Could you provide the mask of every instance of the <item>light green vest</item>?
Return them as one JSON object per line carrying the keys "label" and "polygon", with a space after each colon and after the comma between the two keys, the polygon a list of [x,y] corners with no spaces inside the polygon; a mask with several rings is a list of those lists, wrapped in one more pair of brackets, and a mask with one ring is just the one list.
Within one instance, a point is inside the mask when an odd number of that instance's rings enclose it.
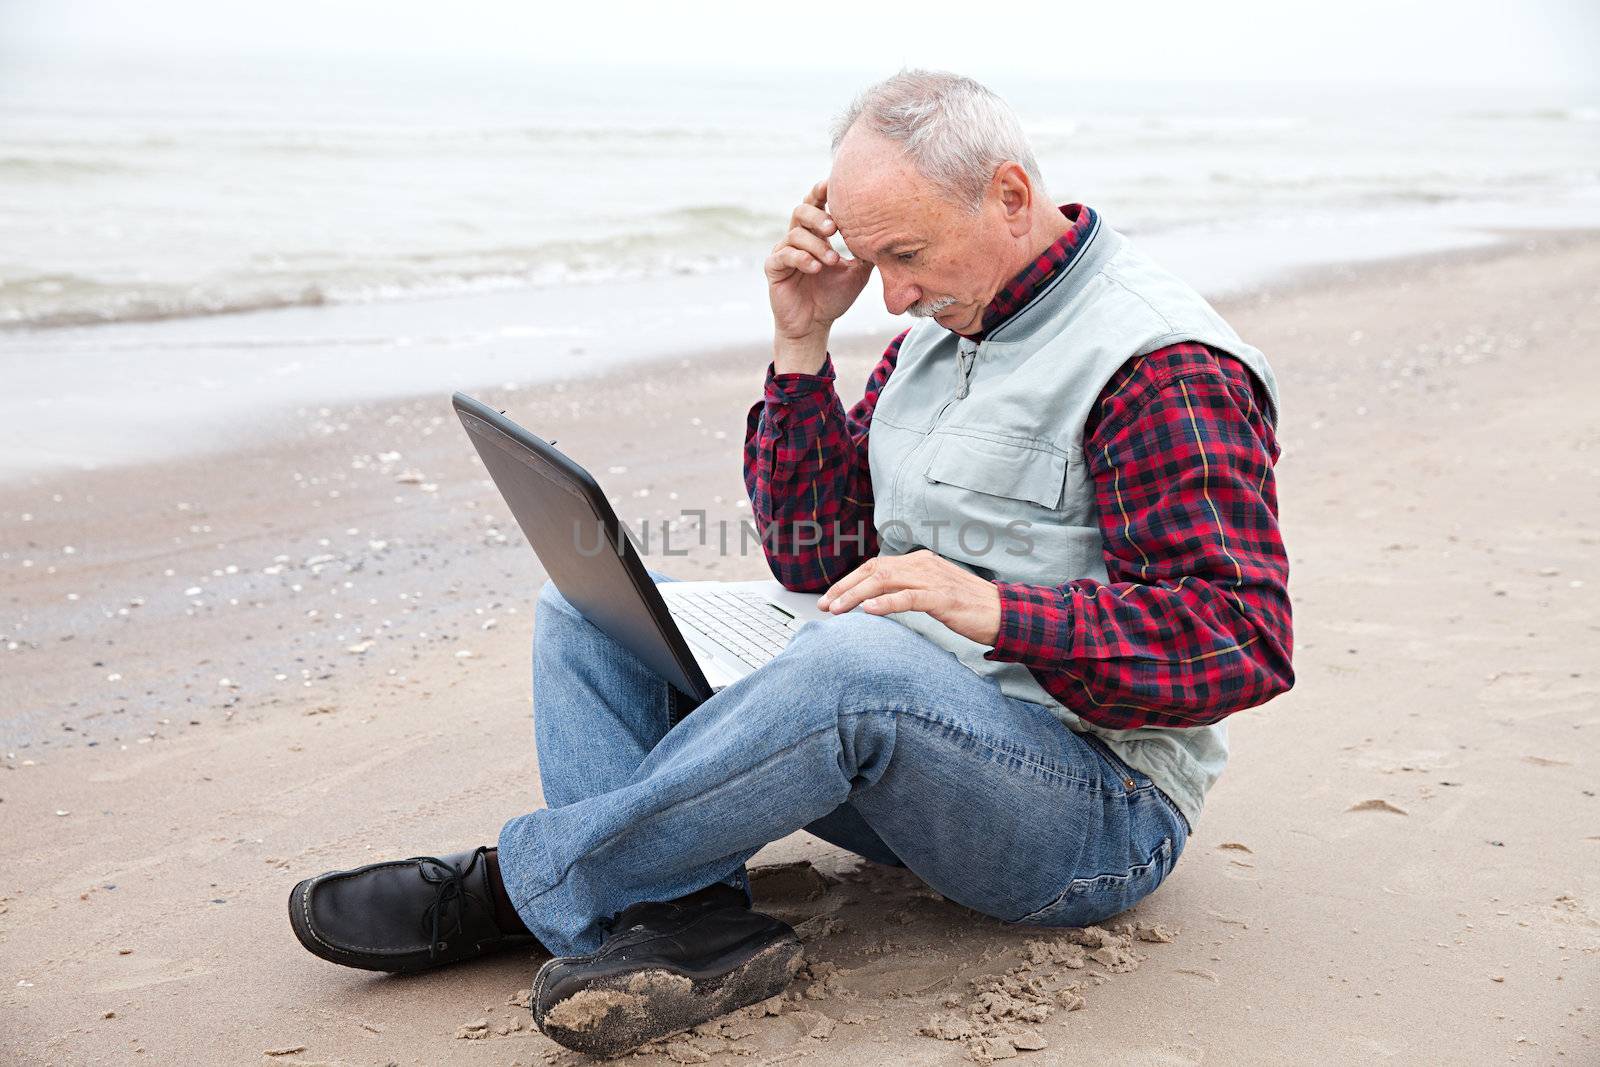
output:
{"label": "light green vest", "polygon": [[[1097,218],[1073,262],[1024,307],[978,344],[961,338],[930,320],[919,321],[908,334],[870,420],[869,459],[875,502],[874,522],[884,555],[928,548],[987,579],[1054,585],[1083,578],[1107,581],[1095,494],[1083,451],[1085,422],[1111,376],[1131,358],[1183,341],[1198,341],[1240,359],[1266,388],[1274,424],[1277,416],[1276,381],[1262,353],[1245,343],[1199,294],[1135,249],[1131,242]],[[984,660],[988,648],[957,634],[924,612],[908,612],[890,616],[956,655],[969,669],[993,679],[1007,695],[1048,706],[1072,730],[1096,734],[1129,765],[1149,776],[1196,826],[1206,793],[1224,768],[1228,752],[1225,726],[1109,731],[1086,722],[1043,689],[1025,665]],[[1086,690],[1078,706],[1093,706]]]}

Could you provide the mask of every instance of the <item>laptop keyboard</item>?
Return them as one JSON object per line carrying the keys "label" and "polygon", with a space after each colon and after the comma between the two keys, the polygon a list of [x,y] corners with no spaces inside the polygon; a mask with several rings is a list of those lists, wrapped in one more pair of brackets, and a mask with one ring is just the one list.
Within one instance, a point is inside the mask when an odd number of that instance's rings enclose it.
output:
{"label": "laptop keyboard", "polygon": [[719,643],[730,653],[753,668],[760,667],[779,653],[802,624],[801,620],[787,614],[758,594],[729,591],[675,593],[669,600],[673,613]]}

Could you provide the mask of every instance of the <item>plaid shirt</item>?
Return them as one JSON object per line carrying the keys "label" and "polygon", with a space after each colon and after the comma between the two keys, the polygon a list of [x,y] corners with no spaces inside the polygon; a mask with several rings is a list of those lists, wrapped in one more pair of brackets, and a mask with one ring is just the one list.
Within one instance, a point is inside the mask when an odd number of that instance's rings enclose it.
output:
{"label": "plaid shirt", "polygon": [[[997,640],[985,658],[1025,664],[1049,694],[1089,723],[1112,729],[1201,726],[1270,699],[1293,685],[1288,563],[1279,530],[1273,468],[1280,451],[1253,377],[1237,360],[1195,343],[1180,343],[1128,361],[1108,383],[1085,430],[1084,453],[1094,487],[1109,581],[1081,579],[1050,586],[998,581],[1002,615]],[[747,414],[745,480],[772,573],[787,588],[819,592],[877,553],[867,439],[875,402],[895,366],[904,332],[894,339],[869,377],[863,399],[846,412],[835,390],[831,357],[816,375],[768,373],[763,397]],[[1094,218],[1091,209],[1075,203],[1061,209],[1074,226],[997,294],[981,320],[985,334],[1026,304],[1046,280],[1071,263]],[[812,545],[818,530],[862,530],[862,537]]]}

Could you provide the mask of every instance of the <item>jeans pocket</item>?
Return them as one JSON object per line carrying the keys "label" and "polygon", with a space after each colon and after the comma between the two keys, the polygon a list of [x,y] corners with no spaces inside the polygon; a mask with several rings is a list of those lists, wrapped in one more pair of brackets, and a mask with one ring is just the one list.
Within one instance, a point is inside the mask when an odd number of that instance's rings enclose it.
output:
{"label": "jeans pocket", "polygon": [[[1156,785],[1149,776],[1128,764],[1108,743],[1098,736],[1086,732],[1080,735],[1103,759],[1121,780],[1125,789],[1130,793],[1147,791],[1159,799],[1163,807],[1181,826],[1185,840],[1192,832],[1188,819],[1167,794]],[[1181,852],[1181,842],[1178,847]]]}
{"label": "jeans pocket", "polygon": [[1020,919],[1013,920],[1013,924],[1052,927],[1081,927],[1101,922],[1130,908],[1159,886],[1174,865],[1174,844],[1171,837],[1164,837],[1146,862],[1119,873],[1107,873],[1072,880],[1056,900]]}
{"label": "jeans pocket", "polygon": [[1085,732],[1080,735],[1102,758],[1127,791],[1152,787],[1153,783],[1149,777],[1128,765],[1111,747],[1105,740],[1091,733]]}

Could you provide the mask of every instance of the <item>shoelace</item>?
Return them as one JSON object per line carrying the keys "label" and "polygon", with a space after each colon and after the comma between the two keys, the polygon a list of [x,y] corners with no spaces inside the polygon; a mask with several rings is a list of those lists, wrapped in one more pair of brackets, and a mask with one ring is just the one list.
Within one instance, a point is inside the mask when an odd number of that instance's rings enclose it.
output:
{"label": "shoelace", "polygon": [[[435,857],[415,857],[421,877],[426,881],[436,885],[435,899],[425,910],[422,917],[423,927],[430,932],[429,951],[430,959],[436,959],[439,953],[448,949],[448,938],[453,937],[464,929],[465,906],[468,901],[476,902],[480,907],[488,906],[480,897],[466,888],[465,882],[487,849],[481,846],[474,853],[465,868],[459,869]],[[453,913],[453,920],[446,926],[446,912]]]}

